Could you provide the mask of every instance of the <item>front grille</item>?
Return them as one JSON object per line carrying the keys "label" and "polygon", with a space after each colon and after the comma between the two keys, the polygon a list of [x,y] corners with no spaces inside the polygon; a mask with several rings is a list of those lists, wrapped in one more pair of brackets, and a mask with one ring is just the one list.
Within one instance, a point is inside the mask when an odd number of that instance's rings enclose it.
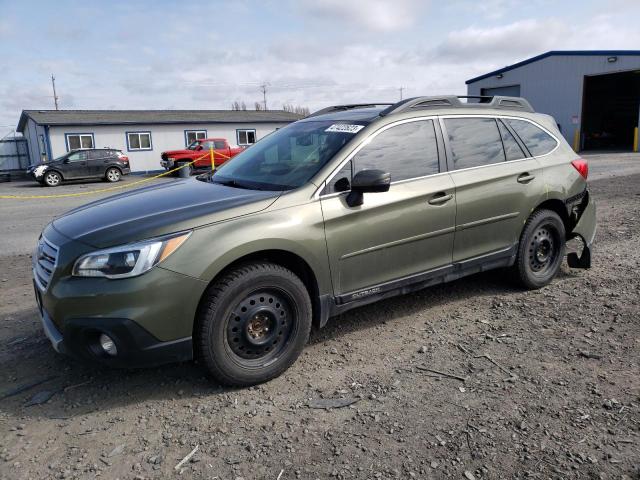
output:
{"label": "front grille", "polygon": [[43,237],[41,237],[34,255],[34,277],[38,285],[42,290],[46,290],[49,284],[52,275],[56,267],[58,254],[58,248],[52,244]]}
{"label": "front grille", "polygon": [[162,160],[165,160],[166,161],[168,156],[167,155],[166,153],[162,153],[161,156]]}

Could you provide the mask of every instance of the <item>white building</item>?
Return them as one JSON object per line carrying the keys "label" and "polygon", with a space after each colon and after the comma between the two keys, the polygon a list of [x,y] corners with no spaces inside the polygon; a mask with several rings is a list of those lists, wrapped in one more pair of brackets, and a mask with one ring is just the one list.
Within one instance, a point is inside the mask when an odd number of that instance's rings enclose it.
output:
{"label": "white building", "polygon": [[247,146],[275,130],[301,118],[298,114],[281,111],[170,110],[23,110],[17,128],[27,140],[31,165],[49,161],[70,151],[81,148],[104,148],[108,147],[120,149],[129,157],[132,172],[147,172],[160,170],[160,156],[163,151],[183,149],[196,138],[226,138],[231,146]]}

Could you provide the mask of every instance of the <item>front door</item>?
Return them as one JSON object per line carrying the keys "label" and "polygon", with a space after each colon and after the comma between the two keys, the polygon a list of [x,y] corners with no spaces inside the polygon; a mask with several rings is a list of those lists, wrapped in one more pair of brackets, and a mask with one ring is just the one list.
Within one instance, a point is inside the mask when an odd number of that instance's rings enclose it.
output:
{"label": "front door", "polygon": [[543,187],[542,169],[537,160],[526,153],[524,147],[499,118],[458,117],[443,119],[443,130],[448,138],[449,167],[456,191],[457,213],[453,258],[454,262],[461,261],[489,254],[504,255],[514,254],[524,224],[540,197]]}
{"label": "front door", "polygon": [[[387,288],[386,282],[409,281],[411,276],[451,264],[455,221],[455,203],[453,182],[447,173],[441,170],[434,122],[429,119],[399,124],[377,131],[369,140],[337,174],[329,178],[321,197],[329,259],[335,296],[343,296],[349,301]],[[391,186],[389,192],[365,193],[362,206],[350,207],[345,202],[352,176],[363,169],[378,169],[391,173]]]}
{"label": "front door", "polygon": [[78,150],[68,155],[62,168],[62,174],[65,179],[81,178],[89,176],[88,171],[88,155],[87,151]]}

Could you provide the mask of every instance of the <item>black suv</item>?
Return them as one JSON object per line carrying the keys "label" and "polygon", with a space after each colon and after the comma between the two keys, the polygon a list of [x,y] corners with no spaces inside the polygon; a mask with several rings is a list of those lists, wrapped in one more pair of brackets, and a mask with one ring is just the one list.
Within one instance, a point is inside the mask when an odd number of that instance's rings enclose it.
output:
{"label": "black suv", "polygon": [[73,151],[51,161],[30,167],[27,171],[28,175],[32,176],[43,185],[54,187],[60,185],[62,181],[79,179],[100,178],[110,182],[118,182],[122,176],[130,173],[129,159],[120,150],[109,148],[102,149],[86,149]]}

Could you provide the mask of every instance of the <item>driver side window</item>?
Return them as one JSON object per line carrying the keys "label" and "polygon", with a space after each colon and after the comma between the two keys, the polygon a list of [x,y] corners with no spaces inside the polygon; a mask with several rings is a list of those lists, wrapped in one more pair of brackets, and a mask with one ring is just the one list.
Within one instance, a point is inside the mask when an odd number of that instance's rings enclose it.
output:
{"label": "driver side window", "polygon": [[67,157],[69,161],[70,162],[74,162],[85,161],[87,158],[87,152],[85,151],[78,151],[71,154]]}
{"label": "driver side window", "polygon": [[369,144],[365,146],[332,178],[323,191],[323,195],[349,190],[353,176],[362,170],[375,169],[390,173],[392,182],[416,178],[439,173],[438,149],[434,125],[432,120],[421,120],[395,126],[385,130],[371,140]]}

